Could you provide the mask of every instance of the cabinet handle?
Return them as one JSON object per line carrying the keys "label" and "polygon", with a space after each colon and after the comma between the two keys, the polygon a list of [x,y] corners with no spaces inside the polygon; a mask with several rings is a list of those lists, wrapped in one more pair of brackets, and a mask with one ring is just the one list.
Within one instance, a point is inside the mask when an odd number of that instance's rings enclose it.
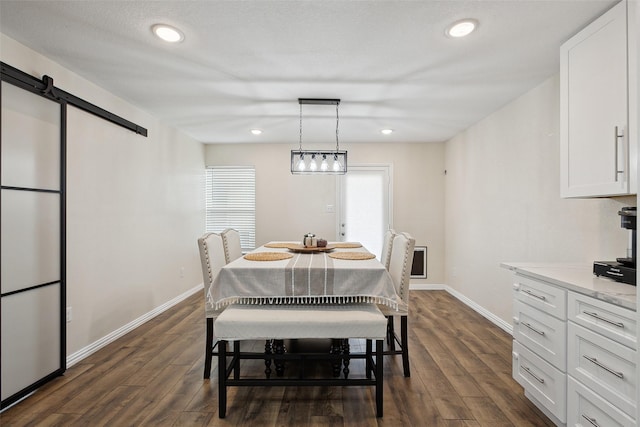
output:
{"label": "cabinet handle", "polygon": [[616,371],[600,362],[595,358],[585,355],[583,355],[584,358],[601,368],[621,379],[625,378],[624,377],[624,374],[620,372]]}
{"label": "cabinet handle", "polygon": [[543,378],[541,378],[532,372],[529,367],[523,366],[522,369],[530,375],[540,383],[543,384],[545,382]]}
{"label": "cabinet handle", "polygon": [[599,427],[601,426],[597,423],[595,418],[588,417],[587,415],[582,414],[581,416],[592,425],[595,427]]}
{"label": "cabinet handle", "polygon": [[546,297],[542,295],[538,295],[527,289],[524,289],[523,292],[531,296],[541,300],[544,301],[546,300]]}
{"label": "cabinet handle", "polygon": [[541,331],[535,328],[528,323],[526,322],[519,322],[523,325],[534,332],[542,336],[546,335],[544,331]]}
{"label": "cabinet handle", "polygon": [[624,137],[624,133],[619,133],[619,127],[615,125],[614,130],[615,154],[615,179],[616,183],[618,180],[618,175],[624,173],[624,170],[619,170],[619,164],[618,160],[619,150],[619,145],[618,141],[619,139]]}
{"label": "cabinet handle", "polygon": [[597,313],[593,312],[583,311],[584,314],[592,317],[599,320],[603,321],[620,328],[624,328],[624,324],[621,322],[616,322],[608,319],[601,316]]}

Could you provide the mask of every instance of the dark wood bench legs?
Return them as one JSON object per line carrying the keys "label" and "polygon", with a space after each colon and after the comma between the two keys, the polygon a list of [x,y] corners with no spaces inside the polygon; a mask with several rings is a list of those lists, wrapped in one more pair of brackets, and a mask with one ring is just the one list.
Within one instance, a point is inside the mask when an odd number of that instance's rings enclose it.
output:
{"label": "dark wood bench legs", "polygon": [[204,379],[209,379],[210,377],[213,353],[213,318],[206,318],[206,333],[205,354]]}
{"label": "dark wood bench legs", "polygon": [[[342,344],[342,359],[345,364],[345,378],[320,379],[310,378],[282,378],[246,379],[240,379],[240,359],[258,359],[273,360],[277,367],[279,362],[283,364],[285,358],[291,359],[297,356],[281,353],[241,353],[240,348],[240,341],[234,341],[232,360],[228,363],[227,341],[221,339],[218,343],[218,378],[219,418],[225,418],[227,405],[227,387],[232,386],[281,386],[285,385],[304,386],[364,386],[371,385],[375,386],[376,417],[383,417],[383,371],[384,339],[376,340],[375,354],[372,350],[372,340],[366,340],[366,354],[350,354],[348,341],[346,338]],[[365,358],[366,379],[361,378],[352,379],[348,377],[349,372],[348,368],[349,364],[348,360],[354,358]],[[304,354],[299,356],[304,360],[307,356],[313,359],[325,360],[330,359],[335,361],[335,354],[315,355]],[[233,370],[233,379],[229,378]]]}
{"label": "dark wood bench legs", "polygon": [[227,374],[227,369],[226,362],[227,358],[226,351],[226,341],[222,342],[218,351],[219,362],[218,367],[218,380],[219,390],[218,394],[219,404],[219,418],[226,418],[227,394],[226,384]]}
{"label": "dark wood bench legs", "polygon": [[[375,372],[376,382],[375,386],[376,404],[376,416],[380,418],[383,417],[383,349],[383,340],[376,340],[376,351]],[[371,342],[368,340],[370,347]]]}
{"label": "dark wood bench legs", "polygon": [[409,353],[408,350],[408,316],[401,316],[401,338],[402,354],[404,374],[405,377],[410,377]]}

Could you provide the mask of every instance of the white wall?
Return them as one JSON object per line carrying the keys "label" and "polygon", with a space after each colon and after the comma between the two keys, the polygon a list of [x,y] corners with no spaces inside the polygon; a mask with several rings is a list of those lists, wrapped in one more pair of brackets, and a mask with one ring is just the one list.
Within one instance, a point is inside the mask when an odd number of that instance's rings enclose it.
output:
{"label": "white wall", "polygon": [[[212,166],[250,165],[256,168],[256,207],[257,215],[256,244],[260,245],[272,240],[300,239],[304,233],[311,231],[330,240],[336,240],[336,213],[325,213],[326,204],[336,204],[336,176],[320,176],[294,175],[290,174],[290,150],[296,148],[294,144],[255,144],[211,144],[206,146],[206,164]],[[343,147],[348,150],[349,164],[393,164],[393,227],[399,231],[407,231],[415,237],[417,245],[428,245],[428,279],[413,279],[411,284],[444,284],[444,143],[409,144],[403,143],[388,143],[383,144],[354,144]]]}
{"label": "white wall", "polygon": [[511,324],[512,302],[510,273],[498,266],[503,261],[580,262],[591,264],[595,260],[611,260],[625,255],[628,242],[628,232],[620,227],[619,209],[624,206],[635,206],[635,197],[591,199],[561,199],[559,193],[559,77],[555,76],[450,140],[446,145],[446,261],[446,283],[490,312]]}
{"label": "white wall", "polygon": [[148,129],[147,139],[75,108],[69,106],[67,153],[67,304],[73,308],[73,321],[67,324],[67,355],[75,353],[120,328],[202,283],[196,239],[204,230],[204,150],[201,144],[161,124],[158,120],[66,69],[1,34],[1,61],[37,77],[46,74],[53,77],[56,86]]}

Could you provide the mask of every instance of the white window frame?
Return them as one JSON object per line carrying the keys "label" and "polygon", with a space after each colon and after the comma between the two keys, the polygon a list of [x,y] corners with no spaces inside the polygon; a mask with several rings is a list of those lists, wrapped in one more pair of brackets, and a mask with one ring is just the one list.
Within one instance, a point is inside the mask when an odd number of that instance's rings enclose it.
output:
{"label": "white window frame", "polygon": [[243,253],[255,249],[255,166],[238,166],[228,167],[212,166],[206,168],[205,197],[205,232],[220,232],[227,228],[232,228],[239,231]]}

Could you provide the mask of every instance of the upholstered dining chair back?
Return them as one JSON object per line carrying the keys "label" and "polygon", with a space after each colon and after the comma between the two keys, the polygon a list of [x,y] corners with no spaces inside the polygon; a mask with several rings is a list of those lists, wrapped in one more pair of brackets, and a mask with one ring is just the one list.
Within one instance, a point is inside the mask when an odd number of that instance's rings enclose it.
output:
{"label": "upholstered dining chair back", "polygon": [[214,281],[220,270],[226,264],[225,251],[222,235],[218,233],[207,233],[198,239],[198,244],[200,255],[203,277],[205,297],[205,307],[206,317],[214,317],[215,312],[212,301],[212,288]]}
{"label": "upholstered dining chair back", "polygon": [[210,232],[205,234],[197,240],[200,254],[203,277],[205,300],[205,322],[206,328],[205,351],[204,378],[210,378],[212,358],[216,354],[214,350],[217,345],[217,341],[214,336],[214,322],[225,308],[216,309],[213,300],[214,282],[220,271],[227,263],[225,255],[225,247],[222,234]]}
{"label": "upholstered dining chair back", "polygon": [[411,237],[408,233],[398,233],[393,239],[389,267],[389,272],[393,280],[398,294],[402,299],[405,304],[408,304],[409,286],[411,270],[411,266],[413,259],[413,253],[415,245],[415,239]]}
{"label": "upholstered dining chair back", "polygon": [[242,256],[242,252],[240,236],[239,232],[235,229],[227,228],[221,233],[224,245],[224,250],[226,262],[229,263],[241,257]]}
{"label": "upholstered dining chair back", "polygon": [[383,240],[383,244],[381,254],[380,261],[385,267],[388,271],[391,255],[393,240],[397,233],[392,229],[390,229],[385,232]]}

